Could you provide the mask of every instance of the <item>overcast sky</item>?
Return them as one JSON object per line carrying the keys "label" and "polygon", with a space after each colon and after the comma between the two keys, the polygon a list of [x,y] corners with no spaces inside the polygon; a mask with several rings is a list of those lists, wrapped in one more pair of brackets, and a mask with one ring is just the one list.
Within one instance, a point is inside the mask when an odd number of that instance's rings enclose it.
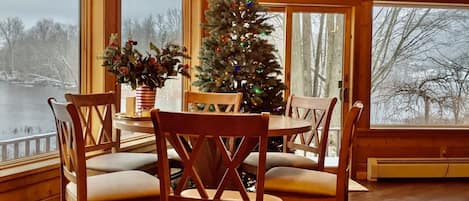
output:
{"label": "overcast sky", "polygon": [[[79,5],[79,0],[0,0],[0,20],[3,20],[8,17],[18,17],[22,19],[26,29],[30,28],[32,26],[40,19],[47,18],[52,19],[56,22],[78,25]],[[122,4],[123,18],[129,17],[134,18],[142,18],[150,14],[164,13],[167,8],[181,8],[181,0],[122,0]]]}

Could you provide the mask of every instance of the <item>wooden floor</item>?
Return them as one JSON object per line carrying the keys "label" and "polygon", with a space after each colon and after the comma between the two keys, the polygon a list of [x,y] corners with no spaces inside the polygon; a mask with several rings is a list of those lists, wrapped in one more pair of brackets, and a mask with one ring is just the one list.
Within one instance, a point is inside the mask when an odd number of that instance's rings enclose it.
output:
{"label": "wooden floor", "polygon": [[368,192],[351,192],[349,195],[349,201],[469,201],[469,179],[447,180],[436,180],[390,180],[375,182],[360,181],[361,184],[367,187],[370,191]]}

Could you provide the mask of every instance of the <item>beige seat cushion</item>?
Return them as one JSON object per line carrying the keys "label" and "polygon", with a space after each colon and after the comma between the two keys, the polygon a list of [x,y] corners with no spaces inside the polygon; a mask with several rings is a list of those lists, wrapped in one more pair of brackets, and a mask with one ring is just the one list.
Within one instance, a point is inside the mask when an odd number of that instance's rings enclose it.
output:
{"label": "beige seat cushion", "polygon": [[274,192],[280,192],[295,193],[315,195],[330,196],[336,196],[336,175],[330,173],[312,170],[308,170],[299,168],[287,167],[275,167],[266,172],[265,179],[265,191]]}
{"label": "beige seat cushion", "polygon": [[[277,152],[267,152],[266,163],[266,171],[274,167],[294,167],[306,169],[317,169],[318,165],[317,161],[308,158],[303,156],[297,155],[291,153]],[[258,152],[250,153],[241,166],[242,170],[255,175],[256,174],[259,156]]]}
{"label": "beige seat cushion", "polygon": [[[225,190],[221,196],[221,200],[242,200],[240,193],[238,191],[226,190]],[[185,197],[194,198],[200,198],[200,196],[197,190],[198,189],[190,189],[182,192],[181,195]],[[264,194],[263,200],[266,201],[282,201],[282,199],[278,197],[272,195]],[[213,198],[217,190],[207,189],[207,193],[209,197],[209,198]],[[250,200],[256,200],[256,193],[250,192],[248,192],[248,196]]]}
{"label": "beige seat cushion", "polygon": [[180,157],[177,153],[175,149],[169,149],[167,150],[168,158],[171,161],[177,161],[182,163],[182,159]]}
{"label": "beige seat cushion", "polygon": [[90,158],[86,162],[87,169],[103,172],[112,172],[128,170],[145,170],[150,168],[148,167],[155,167],[156,170],[157,162],[157,154],[153,153],[137,153],[119,152],[117,153],[112,153],[100,155]]}
{"label": "beige seat cushion", "polygon": [[[87,201],[121,200],[135,198],[159,197],[160,193],[159,180],[155,177],[141,171],[120,171],[101,175],[91,176],[87,178]],[[69,182],[66,187],[68,196],[75,200],[76,200],[77,188],[75,183]]]}

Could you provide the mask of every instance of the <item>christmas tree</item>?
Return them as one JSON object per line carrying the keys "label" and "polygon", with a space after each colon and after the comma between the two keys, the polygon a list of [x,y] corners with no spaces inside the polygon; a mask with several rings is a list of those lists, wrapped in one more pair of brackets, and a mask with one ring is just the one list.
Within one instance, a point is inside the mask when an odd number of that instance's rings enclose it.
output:
{"label": "christmas tree", "polygon": [[200,54],[201,65],[196,67],[197,72],[196,76],[197,80],[193,84],[199,87],[199,91],[223,93],[238,92],[243,92],[243,100],[241,106],[241,111],[254,113],[265,112],[269,112],[277,114],[282,113],[284,109],[283,91],[286,87],[280,78],[282,74],[282,69],[273,53],[275,50],[274,46],[268,43],[266,36],[270,35],[273,30],[273,26],[266,24],[266,10],[261,7],[255,0],[209,0],[209,8],[206,12],[206,18],[207,22],[204,26],[205,30],[209,33],[208,37],[204,38]]}

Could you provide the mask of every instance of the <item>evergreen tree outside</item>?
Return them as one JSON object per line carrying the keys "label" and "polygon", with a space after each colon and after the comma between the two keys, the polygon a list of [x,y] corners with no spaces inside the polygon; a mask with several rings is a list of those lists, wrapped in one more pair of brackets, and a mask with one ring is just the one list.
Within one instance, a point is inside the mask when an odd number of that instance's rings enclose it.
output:
{"label": "evergreen tree outside", "polygon": [[239,92],[243,92],[243,98],[241,106],[241,111],[254,113],[265,112],[270,112],[276,114],[282,113],[285,107],[285,103],[283,99],[283,91],[287,88],[279,77],[282,73],[282,68],[273,53],[277,49],[264,38],[272,33],[274,27],[265,23],[267,19],[264,8],[259,5],[255,0],[209,0],[209,8],[206,14],[207,23],[203,25],[209,36],[203,39],[203,44],[200,51],[201,66],[196,67],[197,72],[196,76],[197,80],[192,85],[199,87],[200,91],[207,92],[228,93]]}

